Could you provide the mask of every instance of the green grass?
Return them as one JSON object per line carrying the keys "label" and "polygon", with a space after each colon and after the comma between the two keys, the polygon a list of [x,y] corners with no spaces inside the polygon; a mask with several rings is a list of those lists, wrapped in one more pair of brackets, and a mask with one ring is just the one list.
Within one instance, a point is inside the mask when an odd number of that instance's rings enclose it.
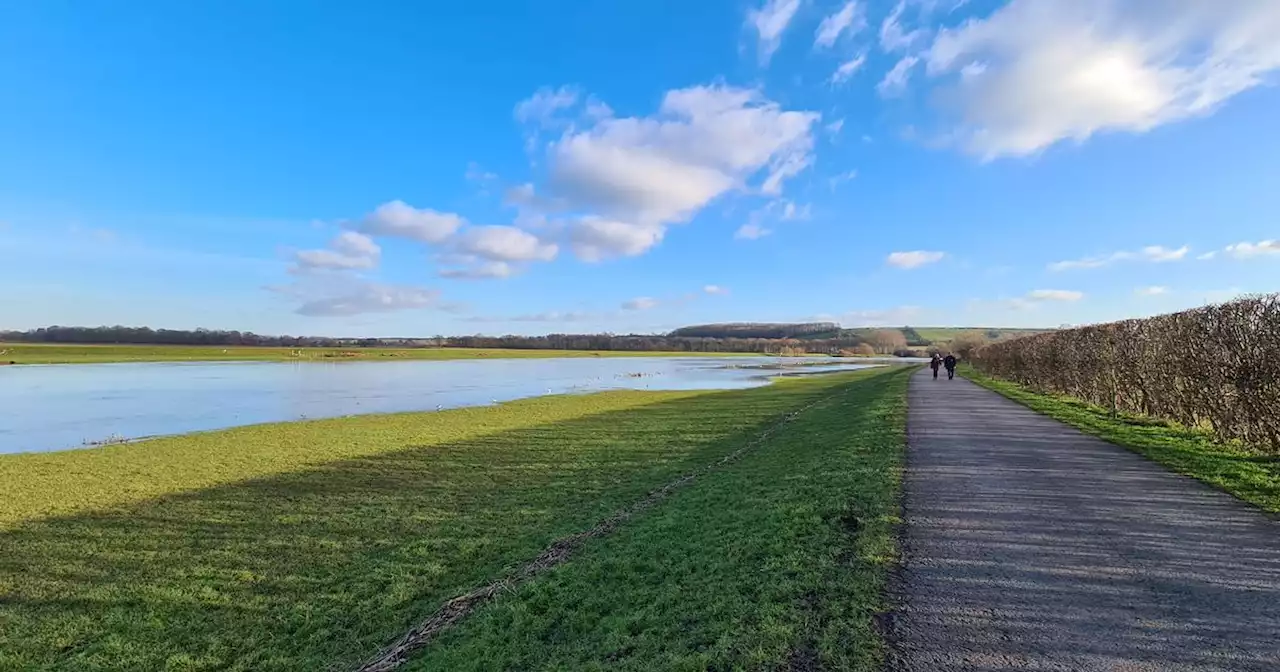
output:
{"label": "green grass", "polygon": [[0,364],[46,364],[187,361],[392,361],[398,359],[427,360],[448,360],[488,358],[619,357],[668,356],[753,356],[748,353],[713,353],[622,351],[548,350],[450,348],[322,348],[129,345],[0,343]]}
{"label": "green grass", "polygon": [[[0,457],[0,670],[308,670],[353,668],[453,596],[490,581],[534,557],[553,540],[583,530],[661,485],[730,453],[797,408],[837,393],[831,405],[815,408],[724,474],[705,479],[621,529],[618,543],[638,543],[685,567],[693,550],[718,554],[707,587],[720,591],[754,582],[760,592],[721,598],[684,583],[683,599],[702,604],[700,617],[721,619],[697,632],[715,632],[734,648],[705,650],[742,662],[756,639],[775,658],[785,645],[836,638],[873,657],[876,645],[868,627],[882,561],[891,551],[888,528],[901,434],[902,372],[890,369],[785,380],[763,388],[723,392],[624,392],[531,399],[493,407],[264,425],[80,451]],[[620,601],[657,588],[636,564]],[[863,520],[862,533],[841,537],[837,509]],[[609,556],[607,547],[592,545],[582,559],[590,572]],[[694,640],[672,642],[672,653],[692,661]],[[793,603],[792,589],[816,587],[831,591]],[[696,528],[699,508],[713,506],[755,511],[705,511],[707,528]],[[544,643],[546,661],[562,659],[555,641]],[[683,535],[696,529],[710,533],[699,541]],[[661,583],[680,582],[680,577],[661,572]],[[791,535],[764,540],[761,531]],[[796,572],[796,582],[773,585]]]}
{"label": "green grass", "polygon": [[906,376],[902,370],[846,387],[834,400],[813,409],[746,456],[676,495],[664,506],[614,534],[589,544],[578,558],[479,611],[412,662],[409,670],[586,670],[881,669],[884,651],[873,622],[882,605],[885,570],[895,557],[892,529],[897,515],[896,496],[904,439]]}
{"label": "green grass", "polygon": [[965,366],[961,373],[968,379],[1037,411],[1112,443],[1131,449],[1179,473],[1193,477],[1271,512],[1280,513],[1280,457],[1216,442],[1208,432],[1156,419],[1111,413],[1107,410],[1073,398],[1040,394],[1012,383],[985,376]]}
{"label": "green grass", "polygon": [[924,339],[936,343],[950,341],[960,334],[968,332],[986,333],[990,331],[1000,332],[1001,336],[1009,336],[1028,335],[1042,332],[1047,330],[1042,329],[1003,328],[997,327],[915,327],[915,331]]}

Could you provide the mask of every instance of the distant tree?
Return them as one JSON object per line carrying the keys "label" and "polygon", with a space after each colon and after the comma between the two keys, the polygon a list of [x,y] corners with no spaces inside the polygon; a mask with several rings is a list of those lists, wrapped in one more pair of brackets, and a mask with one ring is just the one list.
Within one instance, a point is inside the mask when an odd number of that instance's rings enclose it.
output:
{"label": "distant tree", "polygon": [[979,331],[967,331],[957,335],[949,342],[949,350],[954,354],[962,359],[970,359],[974,350],[990,342],[990,341],[984,333]]}
{"label": "distant tree", "polygon": [[893,329],[879,329],[872,332],[867,336],[867,340],[875,349],[877,353],[884,354],[891,354],[897,350],[907,348],[907,340],[903,333],[899,330]]}

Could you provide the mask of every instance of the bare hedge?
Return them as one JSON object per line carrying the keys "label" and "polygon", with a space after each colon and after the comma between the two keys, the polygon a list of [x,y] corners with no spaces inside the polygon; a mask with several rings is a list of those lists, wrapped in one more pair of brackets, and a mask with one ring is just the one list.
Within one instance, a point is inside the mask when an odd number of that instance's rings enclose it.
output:
{"label": "bare hedge", "polygon": [[1271,453],[1280,454],[1280,294],[1247,297],[1227,303],[1168,315],[1049,332],[990,344],[973,352],[972,362],[980,371],[1039,391],[1069,395],[1113,410],[1171,420],[1190,426],[1209,426],[1220,440],[1237,440]]}

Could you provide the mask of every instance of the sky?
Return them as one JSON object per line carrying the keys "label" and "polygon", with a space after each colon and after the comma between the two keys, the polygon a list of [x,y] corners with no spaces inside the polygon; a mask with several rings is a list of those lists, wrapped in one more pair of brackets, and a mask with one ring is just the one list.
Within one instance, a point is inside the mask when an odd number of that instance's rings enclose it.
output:
{"label": "sky", "polygon": [[1280,2],[1273,0],[852,0],[655,0],[625,3],[548,0],[482,3],[51,0],[0,4],[0,328],[117,324],[340,336],[657,332],[696,322],[833,320],[847,326],[1060,326],[1152,315],[1280,288]]}

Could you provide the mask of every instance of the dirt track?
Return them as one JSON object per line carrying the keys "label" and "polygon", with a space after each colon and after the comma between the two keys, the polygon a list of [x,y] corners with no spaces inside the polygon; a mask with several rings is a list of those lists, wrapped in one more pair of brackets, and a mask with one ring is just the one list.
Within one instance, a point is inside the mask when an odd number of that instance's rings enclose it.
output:
{"label": "dirt track", "polygon": [[1123,449],[1085,435],[961,379],[932,381],[927,368],[911,380],[908,467],[905,486],[904,566],[895,592],[902,609],[892,620],[891,634],[895,642],[893,669],[926,671],[975,670],[1259,670],[1280,670],[1280,524],[1254,508]]}

